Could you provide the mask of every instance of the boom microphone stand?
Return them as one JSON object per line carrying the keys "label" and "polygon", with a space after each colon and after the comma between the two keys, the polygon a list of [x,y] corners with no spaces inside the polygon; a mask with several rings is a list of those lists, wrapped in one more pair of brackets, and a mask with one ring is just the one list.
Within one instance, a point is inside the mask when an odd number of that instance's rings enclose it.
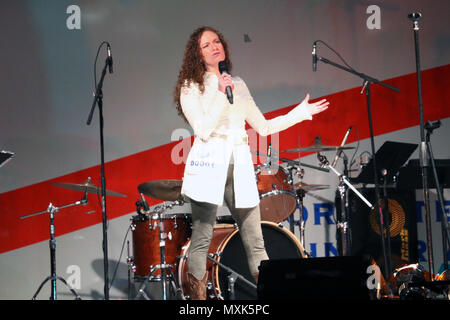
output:
{"label": "boom microphone stand", "polygon": [[250,288],[257,289],[257,286],[251,282],[246,279],[245,277],[238,273],[234,270],[221,263],[215,259],[215,255],[211,253],[207,255],[207,258],[213,262],[215,264],[222,268],[226,271],[228,272],[228,287],[227,289],[229,293],[229,296],[230,300],[235,300],[235,292],[234,288],[236,280],[240,279],[243,283],[247,284]]}
{"label": "boom microphone stand", "polygon": [[109,300],[109,287],[108,264],[107,230],[106,194],[106,190],[104,156],[104,144],[103,129],[104,125],[103,112],[103,94],[102,89],[107,67],[109,68],[109,73],[112,73],[112,58],[110,54],[110,47],[107,42],[103,42],[98,49],[100,49],[103,44],[107,44],[108,52],[108,56],[105,62],[105,65],[102,71],[100,82],[96,86],[96,90],[94,94],[94,99],[89,116],[87,121],[87,125],[90,125],[96,105],[98,105],[99,112],[100,132],[101,161],[101,191],[102,217],[103,239],[104,269],[104,292],[105,300]]}
{"label": "boom microphone stand", "polygon": [[[370,134],[371,148],[373,156],[373,170],[375,189],[375,195],[376,199],[375,208],[379,215],[379,219],[381,234],[381,243],[385,265],[385,278],[388,279],[391,271],[391,262],[390,251],[387,255],[386,248],[383,216],[380,204],[380,200],[378,175],[375,156],[375,149],[373,127],[371,109],[371,93],[370,89],[372,83],[375,83],[397,92],[401,92],[399,89],[384,83],[363,73],[358,72],[351,68],[340,65],[325,58],[317,56],[317,60],[326,63],[355,75],[363,79],[363,90],[365,90],[368,115]],[[390,239],[386,240],[390,242]],[[314,46],[317,41],[315,41]]]}

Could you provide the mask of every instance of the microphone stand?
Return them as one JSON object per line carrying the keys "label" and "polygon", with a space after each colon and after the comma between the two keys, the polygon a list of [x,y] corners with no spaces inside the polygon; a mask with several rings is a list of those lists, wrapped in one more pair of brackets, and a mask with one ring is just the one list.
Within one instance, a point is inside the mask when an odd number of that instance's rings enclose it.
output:
{"label": "microphone stand", "polygon": [[419,109],[420,131],[421,140],[419,154],[422,179],[424,204],[425,210],[426,229],[427,239],[427,251],[428,255],[429,271],[432,278],[434,273],[433,249],[431,231],[431,217],[428,182],[428,176],[429,164],[427,152],[427,144],[425,139],[422,96],[420,63],[419,42],[418,30],[419,31],[418,21],[421,17],[421,13],[409,13],[408,18],[413,21],[414,39],[415,46],[416,68],[417,79],[418,97]]}
{"label": "microphone stand", "polygon": [[228,279],[228,287],[227,289],[229,293],[229,296],[230,300],[235,300],[235,289],[234,291],[235,282],[239,279],[244,283],[248,285],[249,287],[253,289],[257,289],[256,285],[249,281],[243,276],[215,259],[214,258],[214,254],[208,254],[207,257],[210,260],[215,264],[216,264],[223,269],[228,272],[227,281]]}
{"label": "microphone stand", "polygon": [[101,191],[102,217],[103,239],[103,244],[102,244],[104,259],[104,292],[105,300],[109,300],[109,283],[108,268],[107,223],[106,198],[105,166],[104,155],[104,138],[103,133],[104,129],[103,108],[103,94],[102,89],[107,67],[110,65],[111,61],[109,57],[105,60],[105,65],[102,71],[101,77],[100,81],[97,86],[96,91],[94,94],[94,100],[92,104],[91,110],[87,121],[87,125],[90,125],[96,105],[98,105],[99,112],[100,132],[100,140],[101,162]]}
{"label": "microphone stand", "polygon": [[[380,200],[378,175],[375,156],[375,148],[372,117],[371,110],[371,93],[370,89],[372,83],[376,83],[394,91],[399,92],[401,91],[399,89],[384,83],[363,73],[358,72],[353,69],[340,65],[320,56],[317,56],[318,61],[331,65],[355,75],[363,79],[363,89],[366,95],[366,101],[368,113],[368,117],[370,133],[371,148],[373,157],[373,170],[375,189],[375,195],[376,201],[375,206],[376,210],[379,214],[379,219],[381,234],[381,243],[385,265],[385,278],[388,279],[391,271],[390,267],[391,263],[391,257],[387,255],[384,232],[384,224],[382,211],[380,208]],[[390,242],[390,239],[386,240]]]}

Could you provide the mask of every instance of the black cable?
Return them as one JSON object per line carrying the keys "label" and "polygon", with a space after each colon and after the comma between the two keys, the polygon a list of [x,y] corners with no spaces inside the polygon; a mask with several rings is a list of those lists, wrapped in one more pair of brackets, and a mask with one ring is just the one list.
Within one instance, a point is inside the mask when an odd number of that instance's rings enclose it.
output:
{"label": "black cable", "polygon": [[97,83],[96,70],[96,66],[98,58],[99,53],[102,46],[106,44],[107,45],[109,45],[109,43],[105,41],[104,41],[99,45],[96,56],[94,63],[94,89],[95,89],[94,93],[96,92],[97,88]]}
{"label": "black cable", "polygon": [[353,71],[357,72],[356,71],[356,70],[347,63],[340,54],[325,42],[321,40],[317,40],[314,42],[318,43],[322,43],[338,56],[347,67]]}
{"label": "black cable", "polygon": [[110,288],[111,288],[115,279],[118,268],[120,264],[121,259],[125,245],[126,240],[128,236],[128,234],[131,229],[131,224],[128,228],[124,238],[121,250],[118,261],[117,262],[112,278],[110,284]]}

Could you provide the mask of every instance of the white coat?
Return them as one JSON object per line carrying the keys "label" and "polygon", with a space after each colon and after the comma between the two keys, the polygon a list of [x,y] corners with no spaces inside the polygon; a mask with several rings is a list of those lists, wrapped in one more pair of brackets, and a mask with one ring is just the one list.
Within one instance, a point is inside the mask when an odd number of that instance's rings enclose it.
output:
{"label": "white coat", "polygon": [[244,81],[237,77],[233,77],[234,88],[233,92],[234,104],[229,104],[226,95],[218,90],[218,78],[214,73],[206,72],[204,84],[206,89],[201,93],[197,84],[186,85],[181,89],[180,101],[183,112],[194,131],[195,137],[193,145],[187,158],[184,174],[181,193],[199,202],[206,202],[218,205],[223,204],[226,179],[230,160],[234,162],[234,173],[233,171],[235,202],[237,208],[250,208],[259,204],[259,197],[254,168],[245,130],[245,121],[259,134],[265,136],[273,134],[286,129],[304,120],[311,120],[312,116],[304,105],[300,104],[285,115],[270,120],[266,120],[254,101]]}

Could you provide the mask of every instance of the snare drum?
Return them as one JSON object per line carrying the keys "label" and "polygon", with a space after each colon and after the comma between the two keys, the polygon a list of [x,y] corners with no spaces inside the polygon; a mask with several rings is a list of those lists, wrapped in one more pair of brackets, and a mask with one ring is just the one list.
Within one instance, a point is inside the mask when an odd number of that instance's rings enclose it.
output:
{"label": "snare drum", "polygon": [[294,213],[297,207],[297,199],[293,189],[289,182],[288,175],[285,169],[279,166],[276,171],[264,165],[256,166],[257,185],[260,198],[260,204],[261,220],[265,221],[269,221],[277,223],[284,221],[293,213]]}
{"label": "snare drum", "polygon": [[[132,218],[132,225],[133,255],[133,260],[135,267],[135,278],[149,276],[151,267],[161,264],[160,237],[159,223],[164,222],[164,231],[167,235],[165,242],[165,256],[166,264],[173,265],[175,269],[183,244],[187,241],[190,236],[191,228],[191,216],[186,214],[175,214],[149,215],[144,215],[140,214]],[[157,269],[151,276],[156,278],[161,275],[161,270]]]}
{"label": "snare drum", "polygon": [[[208,253],[214,257],[217,261],[240,274],[254,284],[255,282],[249,270],[247,257],[242,242],[238,228],[231,225],[222,225],[215,228]],[[304,250],[301,244],[291,232],[285,228],[272,222],[262,221],[261,226],[266,249],[269,259],[305,258]],[[207,260],[208,284],[207,299],[230,299],[230,295],[228,289],[229,285],[228,272],[209,259]],[[183,248],[178,270],[178,279],[184,294],[188,295],[187,268],[188,251],[190,242],[189,240]],[[253,300],[257,299],[257,294],[256,289],[252,288],[242,281],[238,280],[234,284],[234,295],[236,300]]]}

